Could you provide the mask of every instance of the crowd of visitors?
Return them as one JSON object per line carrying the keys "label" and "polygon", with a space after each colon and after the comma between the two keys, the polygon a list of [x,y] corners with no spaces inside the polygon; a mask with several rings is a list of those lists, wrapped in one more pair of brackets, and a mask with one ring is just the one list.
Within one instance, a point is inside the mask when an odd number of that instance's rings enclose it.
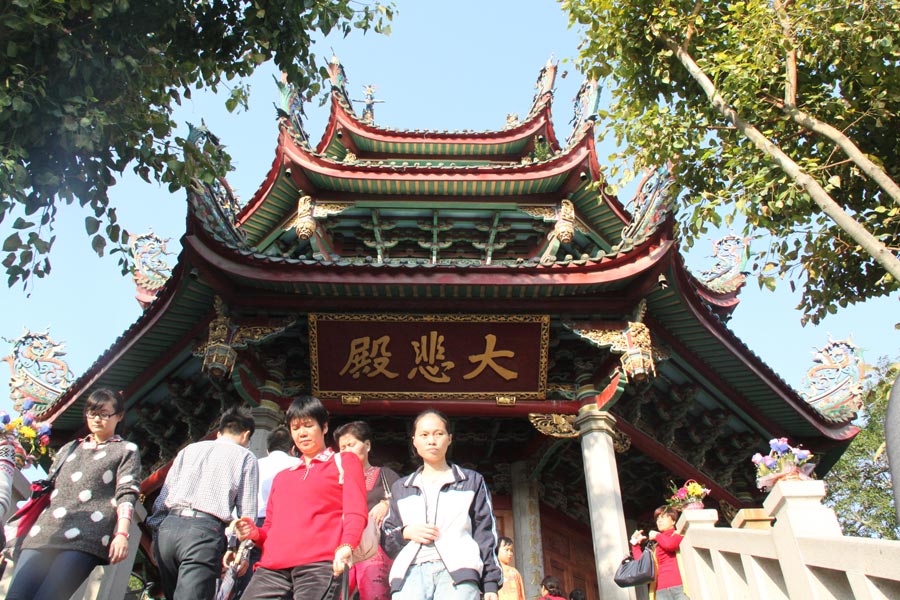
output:
{"label": "crowd of visitors", "polygon": [[[235,407],[220,416],[215,439],[191,443],[176,455],[146,523],[153,532],[153,550],[167,600],[213,600],[224,567],[232,567],[241,577],[230,591],[231,599],[338,600],[342,578],[351,597],[360,600],[526,600],[522,574],[513,566],[514,544],[509,537],[498,537],[490,493],[482,475],[447,460],[453,437],[447,416],[428,408],[414,419],[412,445],[423,464],[404,478],[388,468],[370,464],[373,437],[369,424],[358,420],[338,427],[331,436],[337,452],[328,444],[329,414],[319,399],[303,395],[293,401],[285,413],[285,424],[269,433],[266,457],[259,459],[248,449],[256,426],[249,410]],[[60,448],[50,472],[57,482],[48,509],[43,512],[25,540],[7,596],[8,600],[67,598],[82,584],[96,565],[120,562],[128,555],[131,518],[139,494],[140,458],[138,448],[115,433],[124,416],[124,398],[108,390],[97,390],[87,400],[84,414],[89,435]],[[644,541],[655,541],[656,580],[651,584],[651,599],[686,600],[678,563],[679,535],[673,530],[679,513],[665,505],[655,511],[656,531],[635,530],[630,541],[634,558],[640,558]],[[541,580],[541,600],[567,600],[558,577],[550,575]],[[361,559],[357,554],[370,536],[375,549]],[[238,563],[237,542],[254,549]],[[585,590],[574,589],[568,600],[586,600]]]}

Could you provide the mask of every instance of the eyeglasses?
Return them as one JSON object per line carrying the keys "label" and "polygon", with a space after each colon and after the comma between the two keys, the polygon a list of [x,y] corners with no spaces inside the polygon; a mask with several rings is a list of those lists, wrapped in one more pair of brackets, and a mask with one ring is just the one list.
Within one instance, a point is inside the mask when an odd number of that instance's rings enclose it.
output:
{"label": "eyeglasses", "polygon": [[89,419],[99,419],[103,421],[107,421],[116,414],[114,413],[111,414],[103,413],[88,412],[86,416]]}

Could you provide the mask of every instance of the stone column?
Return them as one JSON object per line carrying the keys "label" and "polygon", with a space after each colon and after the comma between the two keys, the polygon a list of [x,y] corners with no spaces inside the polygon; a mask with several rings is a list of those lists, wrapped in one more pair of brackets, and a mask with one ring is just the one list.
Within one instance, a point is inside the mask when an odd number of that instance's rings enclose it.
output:
{"label": "stone column", "polygon": [[575,424],[580,434],[597,574],[600,597],[606,600],[635,600],[634,588],[620,589],[613,580],[613,575],[622,558],[628,550],[629,533],[626,528],[613,441],[615,419],[609,412],[598,410],[596,404],[590,404],[580,408]]}
{"label": "stone column", "polygon": [[251,410],[255,421],[256,428],[250,442],[250,449],[258,458],[262,458],[268,455],[267,444],[267,439],[270,432],[274,429],[283,424],[284,417],[284,413],[276,403],[269,400],[261,400],[259,405]]}
{"label": "stone column", "polygon": [[541,594],[541,582],[544,576],[544,571],[538,483],[530,478],[530,470],[527,461],[518,461],[511,464],[511,481],[513,517],[515,536],[515,564],[523,578],[526,598],[538,598]]}

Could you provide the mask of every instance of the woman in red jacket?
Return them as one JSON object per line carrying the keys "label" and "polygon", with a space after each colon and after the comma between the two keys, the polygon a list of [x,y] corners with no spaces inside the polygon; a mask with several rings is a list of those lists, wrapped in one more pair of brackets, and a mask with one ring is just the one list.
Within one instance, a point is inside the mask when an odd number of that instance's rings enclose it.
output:
{"label": "woman in red jacket", "polygon": [[683,537],[675,532],[675,526],[678,516],[678,510],[669,506],[662,506],[653,511],[658,530],[651,530],[646,537],[642,529],[634,532],[631,538],[632,554],[635,559],[639,559],[642,554],[640,543],[647,539],[656,542],[655,554],[656,572],[655,580],[650,584],[650,600],[690,600],[684,590],[678,555],[681,542]]}
{"label": "woman in red jacket", "polygon": [[359,543],[367,521],[366,489],[362,466],[357,456],[349,452],[340,453],[341,466],[336,463],[335,454],[324,442],[328,428],[328,413],[318,398],[302,395],[293,401],[285,414],[291,435],[302,459],[300,464],[278,473],[273,480],[263,525],[259,529],[251,519],[245,518],[236,523],[235,529],[240,540],[251,539],[262,547],[262,553],[251,580],[242,597],[248,600],[292,598],[306,600],[319,600],[330,596],[334,577],[340,575],[350,562],[352,550]]}

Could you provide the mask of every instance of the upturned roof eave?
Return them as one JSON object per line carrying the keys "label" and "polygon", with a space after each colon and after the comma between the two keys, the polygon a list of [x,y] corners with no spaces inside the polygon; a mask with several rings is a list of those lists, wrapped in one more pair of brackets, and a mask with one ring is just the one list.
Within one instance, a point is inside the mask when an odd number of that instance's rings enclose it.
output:
{"label": "upturned roof eave", "polygon": [[527,118],[513,127],[507,129],[463,132],[457,132],[434,130],[415,130],[395,129],[364,122],[342,102],[337,92],[332,91],[329,118],[322,138],[315,148],[316,153],[323,154],[332,143],[337,132],[342,127],[361,137],[375,141],[402,143],[427,143],[496,145],[520,142],[534,135],[543,129],[551,148],[556,152],[560,149],[552,122],[551,100],[544,101],[540,109],[529,114]]}
{"label": "upturned roof eave", "polygon": [[860,430],[849,422],[834,423],[827,420],[812,407],[801,399],[794,389],[786,382],[712,313],[706,302],[706,297],[716,293],[705,288],[702,294],[695,285],[695,280],[685,267],[681,255],[674,253],[679,258],[673,261],[671,272],[674,276],[684,304],[693,318],[728,352],[739,360],[755,377],[764,382],[771,391],[777,397],[824,437],[837,442],[849,442]]}

